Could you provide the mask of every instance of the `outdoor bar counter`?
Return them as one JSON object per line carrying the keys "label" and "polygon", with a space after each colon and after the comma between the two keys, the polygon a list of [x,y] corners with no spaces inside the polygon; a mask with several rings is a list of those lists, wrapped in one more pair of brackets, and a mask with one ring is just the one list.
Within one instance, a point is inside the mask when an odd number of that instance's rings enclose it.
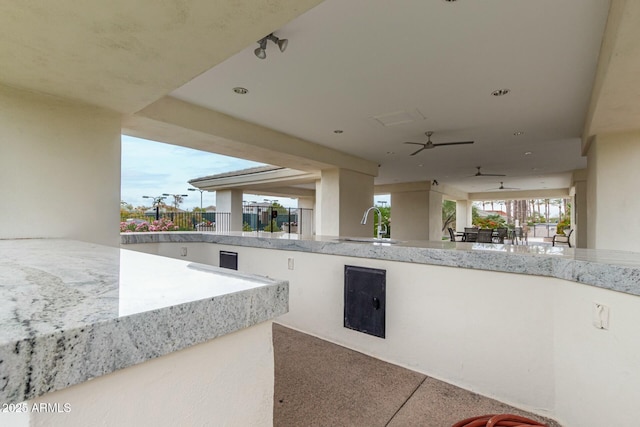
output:
{"label": "outdoor bar counter", "polygon": [[212,340],[272,319],[288,311],[288,283],[239,273],[199,264],[94,244],[54,239],[25,239],[21,240],[0,240],[0,290],[2,297],[0,308],[0,400],[5,410],[8,406],[58,390]]}
{"label": "outdoor bar counter", "polygon": [[364,241],[342,237],[318,236],[302,236],[295,234],[241,232],[221,234],[194,232],[170,233],[122,233],[121,238],[122,245],[141,243],[179,243],[198,242],[237,246],[364,258],[511,273],[556,278],[640,296],[640,253],[623,251],[570,248],[566,246],[536,245],[524,245],[423,241],[396,241],[387,239]]}
{"label": "outdoor bar counter", "polygon": [[[122,248],[173,258],[187,257],[193,261],[217,266],[223,254],[235,253],[239,271],[287,280],[290,287],[290,311],[277,319],[279,323],[351,349],[553,419],[566,426],[635,425],[640,414],[637,403],[640,396],[640,253],[545,246],[420,241],[378,241],[345,237],[302,236],[272,233],[173,233],[121,234]],[[363,297],[360,309],[384,319],[384,338],[345,327],[347,269],[353,267],[385,276],[368,290],[379,304],[366,303],[371,300]]]}

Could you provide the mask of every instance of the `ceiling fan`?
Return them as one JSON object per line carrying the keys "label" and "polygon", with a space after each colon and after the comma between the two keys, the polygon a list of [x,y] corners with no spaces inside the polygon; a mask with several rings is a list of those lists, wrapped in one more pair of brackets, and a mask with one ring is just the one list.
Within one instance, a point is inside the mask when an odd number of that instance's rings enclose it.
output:
{"label": "ceiling fan", "polygon": [[479,166],[478,165],[476,174],[474,176],[478,177],[479,176],[487,176],[496,177],[500,177],[507,176],[504,174],[492,174],[482,173],[480,169],[481,169],[481,166]]}
{"label": "ceiling fan", "polygon": [[488,189],[489,190],[518,190],[521,188],[509,187],[505,187],[502,181],[500,183],[500,187]]}
{"label": "ceiling fan", "polygon": [[426,149],[430,149],[435,148],[441,146],[453,145],[468,144],[473,144],[475,141],[464,141],[456,142],[438,143],[434,144],[430,139],[434,132],[432,131],[427,131],[425,133],[429,140],[425,143],[411,142],[405,142],[405,144],[421,145],[422,147],[410,155],[413,156]]}

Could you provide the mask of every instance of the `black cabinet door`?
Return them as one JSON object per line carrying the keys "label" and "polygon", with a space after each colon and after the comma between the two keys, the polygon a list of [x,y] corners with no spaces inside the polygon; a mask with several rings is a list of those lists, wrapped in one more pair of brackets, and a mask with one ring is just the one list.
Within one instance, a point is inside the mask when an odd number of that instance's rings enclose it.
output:
{"label": "black cabinet door", "polygon": [[376,269],[345,265],[344,282],[344,327],[382,338],[385,338],[386,287],[386,270]]}
{"label": "black cabinet door", "polygon": [[223,251],[219,251],[219,267],[226,268],[234,270],[238,270],[238,254],[235,252]]}

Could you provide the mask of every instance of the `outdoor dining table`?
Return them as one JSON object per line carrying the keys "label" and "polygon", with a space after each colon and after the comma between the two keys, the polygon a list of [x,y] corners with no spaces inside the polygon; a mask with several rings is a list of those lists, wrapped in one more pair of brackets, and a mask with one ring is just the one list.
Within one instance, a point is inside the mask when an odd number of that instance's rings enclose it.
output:
{"label": "outdoor dining table", "polygon": [[[475,242],[477,239],[478,232],[477,231],[473,232],[468,232],[464,231],[466,232],[462,232],[462,241],[465,242],[470,240]],[[475,239],[469,239],[470,236],[475,236]]]}
{"label": "outdoor dining table", "polygon": [[[465,231],[461,233],[462,235],[462,241],[465,242],[469,241],[473,242],[477,242],[478,231]],[[494,228],[492,231],[492,237],[498,237],[499,235],[498,231]],[[470,240],[469,237],[473,237]]]}

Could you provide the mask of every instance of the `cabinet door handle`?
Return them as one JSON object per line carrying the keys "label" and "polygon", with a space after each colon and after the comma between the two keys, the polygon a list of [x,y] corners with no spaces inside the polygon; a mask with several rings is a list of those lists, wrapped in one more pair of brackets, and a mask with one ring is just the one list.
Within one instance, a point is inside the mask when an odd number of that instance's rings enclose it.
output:
{"label": "cabinet door handle", "polygon": [[375,310],[379,310],[380,308],[380,301],[377,297],[373,297],[372,304],[373,302],[373,308],[374,306]]}

